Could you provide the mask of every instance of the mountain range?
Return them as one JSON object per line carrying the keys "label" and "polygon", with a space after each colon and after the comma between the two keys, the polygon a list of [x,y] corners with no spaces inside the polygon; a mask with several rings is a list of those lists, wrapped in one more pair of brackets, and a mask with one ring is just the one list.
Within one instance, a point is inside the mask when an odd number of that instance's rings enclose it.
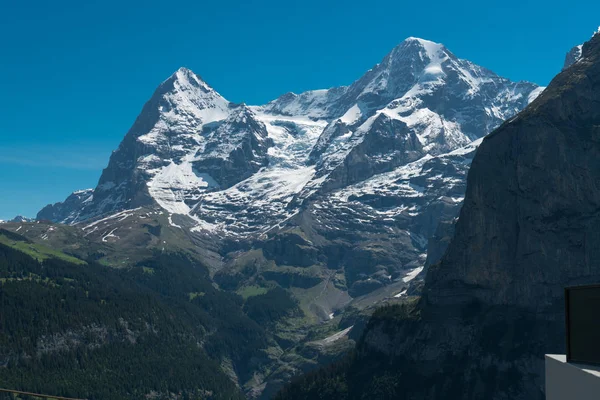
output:
{"label": "mountain range", "polygon": [[[423,265],[428,241],[440,221],[454,218],[462,202],[466,170],[479,139],[529,104],[544,89],[528,82],[514,83],[468,61],[459,59],[441,44],[409,37],[351,86],[284,95],[262,107],[230,103],[189,69],[181,68],[158,87],[115,152],[94,189],[74,192],[62,203],[47,206],[39,212],[36,219],[78,225],[128,210],[154,209],[167,216],[170,228],[181,229],[216,243],[217,258],[251,247],[263,249],[269,259],[294,267],[326,265],[328,269],[358,269],[357,273],[346,273],[345,285],[353,294],[364,293],[402,277],[405,272]],[[116,241],[128,233],[119,228],[120,220],[95,224],[88,236],[101,235],[101,241]],[[303,253],[302,257],[285,260],[287,254]],[[360,265],[346,266],[354,258]],[[222,270],[222,262],[213,267]]]}
{"label": "mountain range", "polygon": [[[421,39],[409,38],[400,44],[378,64],[350,86],[305,92],[299,95],[288,93],[262,107],[230,103],[189,69],[181,68],[159,86],[111,158],[95,189],[75,192],[66,201],[42,209],[37,217],[64,223],[75,223],[136,207],[158,205],[169,213],[189,216],[200,230],[244,237],[266,231],[295,213],[305,201],[365,180],[427,156],[438,156],[464,146],[481,137],[520,110],[538,95],[543,88],[525,82],[513,83],[465,60],[459,59],[441,45]],[[266,213],[258,217],[235,215],[231,208],[246,208],[263,200]],[[231,203],[231,207],[217,208],[224,203]],[[268,189],[260,183],[269,181]]]}
{"label": "mountain range", "polygon": [[[269,327],[272,338],[267,356],[231,366],[232,360],[219,352],[220,363],[249,396],[267,398],[294,375],[340,355],[338,345],[347,350],[359,336],[374,307],[382,302],[398,302],[420,293],[427,267],[436,264],[444,253],[465,196],[468,169],[484,137],[533,102],[545,89],[529,82],[513,82],[457,56],[439,43],[408,37],[352,85],[296,94],[290,92],[262,106],[231,103],[190,70],[182,67],[160,84],[110,158],[95,188],[76,191],[63,202],[44,207],[33,222],[23,220],[2,224],[5,229],[79,258],[115,267],[143,266],[145,261],[159,253],[181,253],[206,266],[212,282],[223,291],[234,292],[246,299],[284,289],[297,304],[301,314],[291,314]],[[574,52],[565,63],[573,63],[580,57]]]}

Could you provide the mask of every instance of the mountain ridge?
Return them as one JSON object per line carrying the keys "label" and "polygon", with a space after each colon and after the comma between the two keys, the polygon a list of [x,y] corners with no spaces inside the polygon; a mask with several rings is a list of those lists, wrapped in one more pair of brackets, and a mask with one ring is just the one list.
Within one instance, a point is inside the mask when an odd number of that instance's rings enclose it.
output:
{"label": "mountain ridge", "polygon": [[[461,206],[468,167],[480,138],[533,100],[544,88],[525,82],[514,83],[456,56],[443,45],[411,37],[394,48],[385,58],[350,86],[283,96],[261,107],[230,103],[189,70],[181,67],[158,87],[117,150],[115,150],[94,191],[71,196],[68,202],[47,207],[37,217],[69,224],[89,225],[88,221],[101,220],[89,236],[112,241],[129,241],[139,229],[146,231],[144,217],[164,214],[168,231],[179,230],[198,247],[210,246],[206,261],[222,276],[242,276],[230,259],[260,250],[263,265],[285,263],[297,270],[255,272],[261,277],[311,276],[311,282],[330,282],[331,269],[337,269],[338,283],[327,290],[361,296],[400,280],[424,266],[428,239],[436,232],[438,222],[454,220]],[[345,299],[318,307],[311,312],[322,317],[343,306]],[[304,268],[290,262],[285,253],[302,255]]]}
{"label": "mountain ridge", "polygon": [[[460,62],[470,67],[470,63],[458,59],[442,45],[416,38],[408,38],[396,47],[378,64],[350,86],[306,92],[298,95],[288,93],[263,106],[233,105],[189,69],[181,68],[161,83],[138,117],[103,173],[91,199],[86,206],[71,199],[71,208],[83,207],[83,212],[78,213],[57,211],[70,206],[58,203],[40,213],[39,217],[59,222],[71,223],[142,205],[149,205],[157,198],[144,189],[144,181],[150,186],[147,176],[158,168],[165,168],[164,162],[171,159],[176,164],[183,161],[182,157],[195,158],[187,149],[205,150],[206,143],[199,143],[195,136],[202,136],[204,130],[213,130],[211,124],[226,120],[233,110],[245,110],[246,117],[255,122],[255,131],[262,131],[260,124],[265,122],[266,136],[277,136],[273,131],[282,126],[290,132],[305,129],[319,130],[324,129],[335,130],[334,121],[339,118],[345,129],[367,119],[371,111],[359,110],[370,101],[380,104],[372,107],[385,107],[389,101],[416,85],[423,89],[418,82],[422,77],[445,73],[441,66],[445,61]],[[206,177],[208,182],[193,171],[196,166],[192,161],[192,167],[179,172],[186,184],[194,187],[183,203],[192,201],[206,191],[201,187],[216,188],[214,177]],[[215,172],[225,165],[238,164],[253,170],[245,159],[259,148],[251,143],[248,149],[221,162],[203,160],[200,167]],[[455,137],[456,144],[442,145],[441,152],[466,145],[478,135],[468,132],[465,138]],[[276,151],[267,143],[259,151],[263,156],[263,161],[258,161],[258,168],[272,162],[265,153]],[[492,124],[498,124],[504,116],[495,106],[484,112],[492,115]],[[237,179],[225,179],[224,186],[228,187],[244,179],[244,173],[234,168],[230,174],[239,175]],[[339,151],[337,147],[332,148],[322,135],[316,145],[332,152]],[[223,140],[237,128],[233,127],[220,135],[213,132],[216,143]],[[473,76],[463,72],[459,81],[473,85]],[[333,160],[326,155],[320,164],[326,169]],[[529,88],[532,96],[539,94],[531,84],[521,83]],[[407,123],[390,112],[383,112],[392,119]],[[277,121],[278,117],[287,116],[293,117],[286,121]],[[182,204],[172,209],[193,209]],[[308,121],[294,121],[299,117],[309,117]],[[309,158],[316,162],[314,148]],[[483,69],[477,69],[477,73],[492,73]],[[434,112],[422,118],[436,118]],[[166,193],[170,197],[176,197],[181,193]],[[432,129],[451,129],[443,125]],[[421,84],[427,86],[436,84],[428,81]],[[313,147],[314,140],[303,145]],[[149,154],[144,158],[135,157],[144,153]],[[344,135],[334,134],[333,140]],[[467,92],[477,91],[472,86]],[[325,121],[330,127],[323,128]],[[106,196],[109,191],[113,192],[112,196]],[[264,132],[254,138],[265,136]],[[480,80],[485,83],[486,76]]]}
{"label": "mountain ridge", "polygon": [[[245,294],[280,288],[297,300],[301,314],[273,328],[280,347],[266,372],[240,383],[251,396],[266,398],[298,371],[313,367],[324,354],[311,348],[313,330],[328,329],[333,338],[359,338],[366,314],[380,301],[401,301],[409,294],[418,293],[425,271],[428,241],[438,230],[438,223],[455,220],[464,199],[467,171],[482,137],[527,105],[544,89],[527,82],[514,83],[451,53],[442,45],[419,39],[409,39],[396,46],[382,61],[349,86],[284,95],[261,107],[229,102],[189,70],[179,69],[158,87],[115,152],[93,192],[80,192],[65,203],[47,207],[38,217],[74,226],[58,230],[43,223],[25,226],[28,238],[78,250],[61,238],[80,236],[98,249],[90,254],[108,265],[125,266],[140,261],[140,254],[179,250],[206,265],[216,286],[225,290]],[[433,264],[438,260],[432,255],[426,263]]]}

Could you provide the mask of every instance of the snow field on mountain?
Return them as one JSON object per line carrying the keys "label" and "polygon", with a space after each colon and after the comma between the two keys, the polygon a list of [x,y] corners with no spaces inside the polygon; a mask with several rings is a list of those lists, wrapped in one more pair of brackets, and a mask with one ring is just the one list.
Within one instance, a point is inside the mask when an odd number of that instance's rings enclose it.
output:
{"label": "snow field on mountain", "polygon": [[[338,218],[354,218],[358,221],[382,221],[385,225],[395,219],[416,218],[434,201],[458,203],[463,195],[451,189],[464,182],[463,158],[478,145],[468,146],[471,141],[482,137],[540,93],[542,89],[528,83],[514,83],[452,54],[443,45],[417,38],[409,38],[392,50],[383,60],[350,86],[310,91],[300,94],[288,93],[262,107],[230,103],[190,70],[182,68],[161,84],[132,128],[128,137],[114,154],[105,173],[107,177],[85,201],[76,199],[69,210],[60,211],[65,222],[73,223],[129,208],[138,188],[146,188],[148,197],[171,215],[188,215],[197,227],[193,229],[225,237],[230,234],[239,238],[262,234],[284,224],[308,205],[327,214],[315,216],[330,226]],[[423,166],[435,156],[446,170],[422,171]],[[354,164],[369,167],[372,175],[363,176]]]}

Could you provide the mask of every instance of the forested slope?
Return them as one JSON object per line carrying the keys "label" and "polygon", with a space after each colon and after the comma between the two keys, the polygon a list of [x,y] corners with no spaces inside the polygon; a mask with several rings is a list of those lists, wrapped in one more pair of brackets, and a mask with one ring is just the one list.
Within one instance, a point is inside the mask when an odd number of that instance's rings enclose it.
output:
{"label": "forested slope", "polygon": [[[0,386],[34,392],[92,399],[143,399],[147,398],[218,399],[240,399],[245,398],[229,376],[243,376],[267,357],[265,349],[271,345],[263,327],[244,313],[244,308],[262,324],[270,323],[280,314],[293,311],[295,303],[286,302],[275,311],[257,310],[262,298],[258,296],[245,303],[241,296],[215,289],[205,268],[179,254],[158,254],[132,268],[118,270],[89,262],[75,264],[62,259],[52,257],[39,261],[15,248],[0,243]],[[21,243],[27,240],[14,234],[10,239]]]}

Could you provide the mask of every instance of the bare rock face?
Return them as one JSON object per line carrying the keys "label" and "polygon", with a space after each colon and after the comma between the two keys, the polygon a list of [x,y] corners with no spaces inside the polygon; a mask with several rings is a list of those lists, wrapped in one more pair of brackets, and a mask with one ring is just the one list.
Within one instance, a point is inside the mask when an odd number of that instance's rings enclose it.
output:
{"label": "bare rock face", "polygon": [[242,105],[232,113],[230,117],[226,120],[216,129],[208,135],[203,156],[193,163],[194,169],[208,174],[216,180],[221,188],[228,188],[252,175],[262,168],[268,165],[269,161],[267,155],[268,148],[272,145],[272,141],[268,138],[268,133],[264,124],[258,120],[252,111],[247,107]]}
{"label": "bare rock face", "polygon": [[563,69],[564,70],[566,69],[579,60],[582,56],[582,45],[578,45],[574,47],[566,54]]}
{"label": "bare rock face", "polygon": [[425,266],[428,267],[439,262],[446,252],[447,248],[454,236],[457,219],[441,220],[434,233],[429,240],[427,250],[427,257]]}
{"label": "bare rock face", "polygon": [[343,187],[362,181],[376,174],[389,171],[394,168],[422,158],[425,154],[423,147],[416,134],[410,131],[405,123],[389,117],[382,113],[374,119],[362,141],[355,145],[343,161],[331,171],[321,167],[328,161],[325,160],[317,166],[324,174],[328,174],[328,180],[322,189],[326,191]]}
{"label": "bare rock face", "polygon": [[544,399],[544,353],[564,353],[564,315],[563,290],[566,286],[600,281],[600,160],[600,35],[596,35],[583,45],[581,59],[558,75],[540,97],[516,117],[507,122],[483,140],[470,169],[465,199],[451,244],[441,262],[430,267],[421,301],[411,318],[400,321],[383,317],[372,321],[361,346],[362,362],[379,357],[380,368],[373,378],[391,372],[398,380],[398,388],[389,399]]}
{"label": "bare rock face", "polygon": [[69,196],[67,198],[64,202],[48,205],[38,212],[36,219],[39,220],[46,220],[58,222],[66,222],[77,218],[78,213],[82,210],[86,203],[93,199],[94,189],[87,189],[74,192]]}
{"label": "bare rock face", "polygon": [[[562,298],[562,286],[575,280],[584,281],[595,278],[600,271],[598,247],[593,244],[600,239],[594,227],[600,202],[600,161],[598,157],[600,112],[598,89],[600,85],[599,36],[585,45],[582,60],[555,78],[550,89],[525,111],[485,139],[474,160],[469,178],[466,198],[457,228],[455,239],[437,273],[432,275],[429,298],[433,303],[439,302],[444,295],[434,289],[436,282],[459,278],[466,285],[480,287],[480,298],[488,304],[511,304],[540,310],[551,304],[547,296],[539,296],[539,289],[555,288],[548,293],[557,299]],[[450,264],[462,264],[465,272],[443,267]],[[494,293],[486,293],[487,287]],[[475,272],[483,269],[485,274]]]}

